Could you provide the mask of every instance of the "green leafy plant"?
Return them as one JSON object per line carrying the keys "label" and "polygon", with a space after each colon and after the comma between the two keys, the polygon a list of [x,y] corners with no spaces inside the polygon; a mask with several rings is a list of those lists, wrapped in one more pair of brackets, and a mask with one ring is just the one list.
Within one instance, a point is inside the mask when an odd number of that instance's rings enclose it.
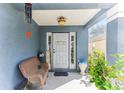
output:
{"label": "green leafy plant", "polygon": [[[112,55],[115,59],[115,64],[113,65],[114,69],[110,72],[110,74],[115,73],[113,74],[114,76],[114,78],[118,79],[117,80],[115,86],[116,88],[120,89],[124,89],[124,54],[114,54],[116,55]],[[113,77],[112,77],[112,78],[113,78]]]}
{"label": "green leafy plant", "polygon": [[94,82],[97,88],[100,89],[104,90],[117,89],[121,89],[119,83],[121,82],[116,82],[114,85],[112,80],[117,79],[116,81],[118,81],[118,79],[124,81],[124,54],[117,54],[112,56],[115,58],[116,58],[116,63],[114,65],[110,66],[108,66],[108,62],[105,59],[104,53],[101,51],[97,49],[93,49],[92,53],[89,57],[88,60],[88,64],[89,70],[88,72],[91,77],[90,79],[92,83],[93,82]]}
{"label": "green leafy plant", "polygon": [[105,61],[105,57],[102,51],[101,51],[97,49],[93,49],[93,51],[91,55],[89,57],[88,62],[89,70],[89,74],[91,77],[91,82],[95,82],[96,87],[98,87],[100,89],[109,89],[111,86],[109,82],[107,82],[106,77],[108,75],[107,70],[108,69],[107,66],[107,62]]}
{"label": "green leafy plant", "polygon": [[115,55],[111,55],[116,59],[114,67],[116,68],[116,70],[117,76],[124,77],[124,54],[117,54]]}

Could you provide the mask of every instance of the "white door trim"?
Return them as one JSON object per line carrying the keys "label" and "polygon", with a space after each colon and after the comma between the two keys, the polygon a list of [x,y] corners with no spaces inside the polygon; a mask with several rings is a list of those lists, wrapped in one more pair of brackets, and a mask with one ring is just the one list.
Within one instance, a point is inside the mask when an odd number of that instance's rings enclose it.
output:
{"label": "white door trim", "polygon": [[[77,63],[76,60],[76,32],[68,32],[69,34],[69,58],[68,56],[69,60],[69,64],[68,69],[71,70],[76,70]],[[47,32],[46,37],[46,50],[50,50],[48,49],[51,48],[51,70],[53,70],[52,66],[53,68],[52,64],[53,66],[53,55],[52,52],[53,54],[52,48],[53,50],[52,46],[54,45],[49,46],[49,42],[53,43],[53,39],[50,40],[52,41],[50,41],[49,40],[49,37],[53,38],[53,33],[55,32]],[[73,62],[71,61],[72,59],[71,52],[72,43],[74,44],[73,48],[74,46],[73,51]],[[72,35],[74,37],[74,41],[71,41]],[[60,31],[60,33],[61,33],[61,32]],[[62,31],[62,33],[63,33],[63,32]],[[65,33],[66,33],[66,32],[65,31]]]}

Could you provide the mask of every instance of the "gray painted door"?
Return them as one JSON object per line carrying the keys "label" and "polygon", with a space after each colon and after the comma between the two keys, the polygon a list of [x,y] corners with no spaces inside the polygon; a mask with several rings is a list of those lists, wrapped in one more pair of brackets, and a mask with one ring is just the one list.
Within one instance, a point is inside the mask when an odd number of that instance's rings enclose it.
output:
{"label": "gray painted door", "polygon": [[69,64],[69,54],[68,56],[69,52],[69,33],[53,33],[53,69],[67,69]]}

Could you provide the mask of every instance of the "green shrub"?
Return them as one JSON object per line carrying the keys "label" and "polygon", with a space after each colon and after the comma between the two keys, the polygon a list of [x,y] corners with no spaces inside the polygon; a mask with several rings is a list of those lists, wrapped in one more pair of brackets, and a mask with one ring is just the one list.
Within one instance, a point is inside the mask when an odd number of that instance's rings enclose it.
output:
{"label": "green shrub", "polygon": [[96,87],[98,87],[100,89],[107,89],[111,86],[109,82],[106,81],[106,76],[108,75],[107,70],[107,62],[105,61],[105,57],[102,51],[101,51],[97,49],[93,49],[92,53],[89,57],[88,62],[89,69],[89,73],[91,77],[91,82],[95,82]]}
{"label": "green shrub", "polygon": [[88,72],[91,77],[90,78],[91,82],[94,82],[97,88],[100,89],[105,90],[116,89],[120,89],[120,85],[118,84],[113,85],[112,80],[111,82],[111,78],[113,80],[116,78],[122,80],[120,81],[124,81],[124,54],[117,54],[112,56],[115,58],[116,58],[116,63],[114,65],[110,66],[108,66],[108,62],[105,60],[105,56],[103,52],[97,49],[93,49],[92,54],[89,56],[88,61],[88,67],[89,71]]}
{"label": "green shrub", "polygon": [[117,55],[112,55],[116,60],[114,66],[116,70],[116,76],[119,77],[117,76],[124,77],[124,54],[115,54]]}
{"label": "green shrub", "polygon": [[113,65],[114,69],[109,73],[112,74],[114,73],[114,78],[118,79],[117,80],[117,81],[114,87],[117,89],[124,89],[124,54],[114,54],[116,55],[112,55],[116,60],[115,59],[115,64]]}

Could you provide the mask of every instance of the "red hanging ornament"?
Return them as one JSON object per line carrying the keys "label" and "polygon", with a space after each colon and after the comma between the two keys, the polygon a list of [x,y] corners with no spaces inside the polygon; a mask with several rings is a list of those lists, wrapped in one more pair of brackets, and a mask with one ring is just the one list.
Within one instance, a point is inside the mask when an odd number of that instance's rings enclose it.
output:
{"label": "red hanging ornament", "polygon": [[33,34],[29,31],[27,31],[26,34],[26,38],[29,39],[31,38],[31,34]]}

